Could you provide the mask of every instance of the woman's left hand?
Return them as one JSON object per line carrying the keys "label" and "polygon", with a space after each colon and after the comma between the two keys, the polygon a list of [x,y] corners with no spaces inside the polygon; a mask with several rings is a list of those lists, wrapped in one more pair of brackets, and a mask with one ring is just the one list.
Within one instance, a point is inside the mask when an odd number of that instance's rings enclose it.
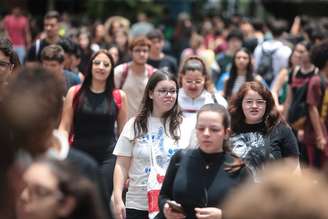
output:
{"label": "woman's left hand", "polygon": [[222,219],[222,210],[218,208],[212,207],[207,207],[203,208],[195,208],[196,216],[199,219]]}

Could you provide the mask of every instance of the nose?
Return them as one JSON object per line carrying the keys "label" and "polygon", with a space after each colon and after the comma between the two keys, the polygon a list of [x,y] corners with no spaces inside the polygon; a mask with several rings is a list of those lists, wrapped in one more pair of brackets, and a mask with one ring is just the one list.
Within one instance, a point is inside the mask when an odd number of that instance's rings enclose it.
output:
{"label": "nose", "polygon": [[210,132],[209,128],[205,128],[203,134],[205,135],[209,135],[210,133]]}

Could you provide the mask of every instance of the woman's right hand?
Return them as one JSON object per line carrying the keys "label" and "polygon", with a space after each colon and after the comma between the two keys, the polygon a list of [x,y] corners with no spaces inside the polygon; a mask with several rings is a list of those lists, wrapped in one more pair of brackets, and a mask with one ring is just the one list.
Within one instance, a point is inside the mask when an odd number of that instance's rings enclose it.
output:
{"label": "woman's right hand", "polygon": [[125,219],[126,217],[126,209],[123,201],[122,198],[115,198],[114,196],[114,210],[115,218],[118,219]]}
{"label": "woman's right hand", "polygon": [[163,212],[165,216],[166,219],[184,219],[185,217],[185,215],[181,213],[174,212],[172,208],[167,204],[169,203],[165,203],[164,205]]}

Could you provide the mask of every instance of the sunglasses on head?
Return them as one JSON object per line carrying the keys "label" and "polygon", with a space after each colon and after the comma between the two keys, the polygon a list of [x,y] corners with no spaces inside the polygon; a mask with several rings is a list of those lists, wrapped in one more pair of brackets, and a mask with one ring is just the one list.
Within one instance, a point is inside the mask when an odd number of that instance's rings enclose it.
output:
{"label": "sunglasses on head", "polygon": [[184,71],[190,70],[194,71],[197,70],[202,72],[204,69],[202,63],[198,60],[189,60],[189,62],[188,60],[184,66]]}

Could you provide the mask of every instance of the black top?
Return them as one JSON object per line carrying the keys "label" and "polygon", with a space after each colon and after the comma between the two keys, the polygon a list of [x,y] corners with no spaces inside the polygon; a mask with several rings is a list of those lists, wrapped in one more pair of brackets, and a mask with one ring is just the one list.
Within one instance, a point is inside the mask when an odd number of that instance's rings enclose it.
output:
{"label": "black top", "polygon": [[[28,51],[26,55],[26,60],[31,61],[41,61],[41,53],[42,49],[51,44],[45,39],[41,39],[43,40],[36,41],[34,42]],[[39,42],[39,46],[37,50],[36,46],[38,44],[35,42]]]}
{"label": "black top", "polygon": [[247,175],[247,171],[243,168],[242,168],[235,172],[229,173],[224,170],[225,164],[231,157],[225,153],[207,154],[198,149],[183,151],[178,151],[172,158],[168,168],[166,174],[159,198],[159,204],[161,211],[163,211],[163,207],[167,199],[174,200],[182,205],[186,214],[186,218],[196,218],[194,210],[195,207],[221,207],[224,200],[228,193],[242,181]]}
{"label": "black top", "polygon": [[149,58],[147,62],[147,63],[151,65],[155,68],[167,71],[174,75],[177,75],[178,73],[178,69],[177,62],[175,58],[171,56],[166,55],[161,59],[157,60],[151,59]]}
{"label": "black top", "polygon": [[232,135],[230,139],[231,139],[231,147],[232,153],[240,157],[251,170],[255,173],[258,168],[262,168],[265,162],[271,160],[275,160],[280,159],[284,157],[298,157],[299,155],[298,146],[297,141],[290,127],[284,122],[280,122],[274,126],[271,130],[266,130],[264,122],[256,124],[248,124],[242,123]]}
{"label": "black top", "polygon": [[117,116],[118,110],[112,97],[109,104],[107,93],[104,92],[100,93],[94,93],[88,89],[80,96],[80,103],[78,109],[74,112],[73,128],[74,138],[72,146],[83,151],[88,154],[100,164],[104,161],[112,156],[112,152],[116,141],[115,132],[115,123]]}

